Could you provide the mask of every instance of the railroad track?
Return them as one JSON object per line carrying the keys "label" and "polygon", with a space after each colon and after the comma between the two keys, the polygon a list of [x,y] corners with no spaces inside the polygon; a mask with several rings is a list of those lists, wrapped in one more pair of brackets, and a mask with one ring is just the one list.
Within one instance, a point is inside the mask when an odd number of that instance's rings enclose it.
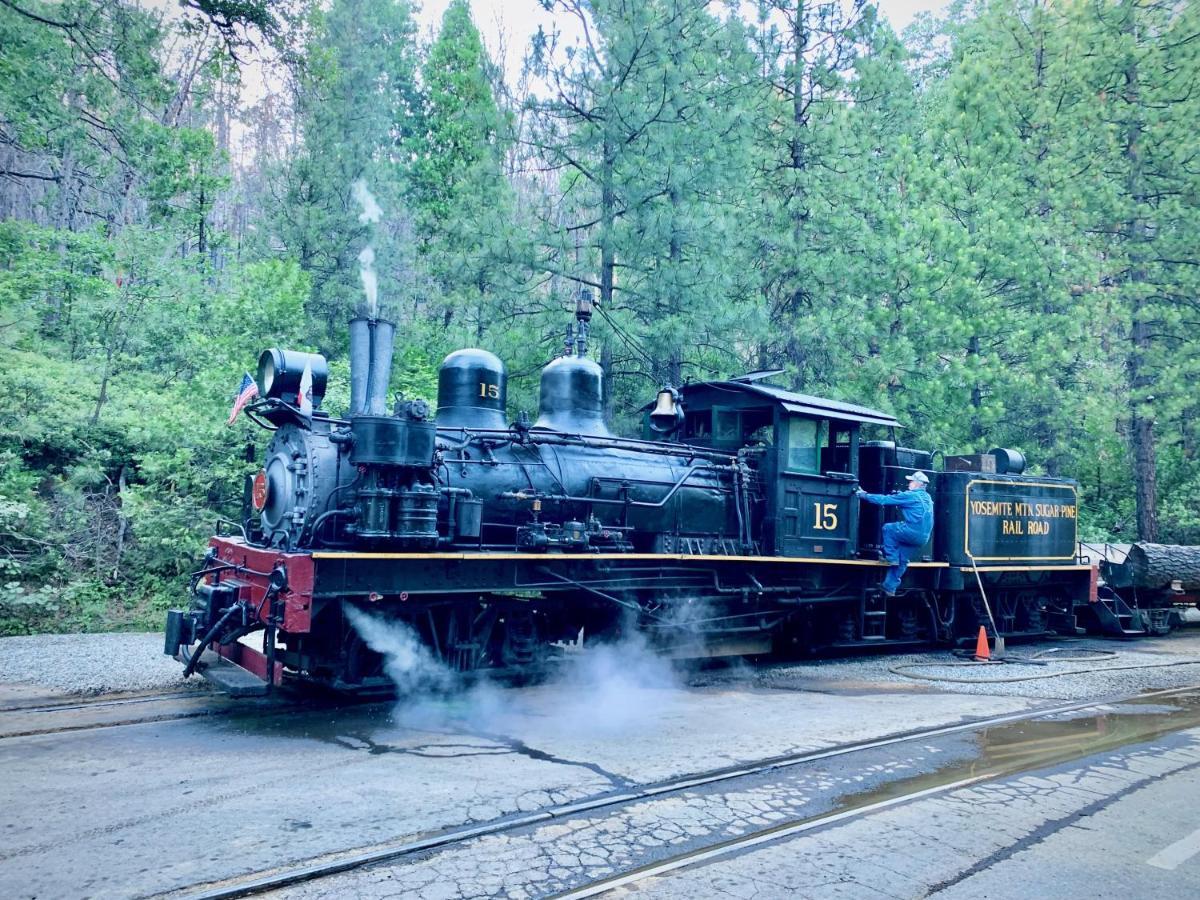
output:
{"label": "railroad track", "polygon": [[32,713],[55,712],[86,708],[99,708],[109,706],[117,706],[181,698],[189,698],[199,696],[212,696],[221,692],[208,692],[193,690],[183,690],[171,692],[134,692],[92,697],[82,697],[67,699],[60,699],[53,702],[32,702],[0,707],[0,714],[9,713]]}
{"label": "railroad track", "polygon": [[0,707],[0,741],[23,737],[54,735],[214,715],[225,715],[236,711],[240,707],[220,692],[190,690],[80,699],[49,703]]}
{"label": "railroad track", "polygon": [[[793,768],[888,747],[1053,717],[1123,702],[1143,702],[1196,691],[1193,687],[1073,703],[978,719],[954,725],[919,729],[883,738],[841,745],[821,750],[767,758],[749,764],[697,773],[634,790],[620,792],[463,828],[449,830],[413,840],[332,854],[304,863],[152,895],[163,900],[225,900],[253,896],[386,863],[396,863],[463,847],[480,838],[514,833],[556,820],[563,821],[599,812],[609,815],[625,807],[702,788],[734,788],[738,782]],[[617,872],[552,896],[571,899],[595,896],[644,878],[698,864],[761,844],[975,783],[1094,753],[1073,742],[1054,759],[1045,753],[1034,759],[1011,760],[965,778],[949,778],[932,786],[927,779],[911,790],[899,790],[886,798],[840,801],[836,810],[781,822],[734,839],[717,841],[659,861]]]}
{"label": "railroad track", "polygon": [[[75,700],[31,705],[16,705],[0,708],[0,741],[23,737],[44,736],[165,722],[193,718],[252,714],[256,717],[284,715],[316,708],[313,698],[291,700],[286,694],[254,699],[235,698],[222,691],[189,690]],[[381,702],[375,699],[341,699],[321,707],[331,709]]]}

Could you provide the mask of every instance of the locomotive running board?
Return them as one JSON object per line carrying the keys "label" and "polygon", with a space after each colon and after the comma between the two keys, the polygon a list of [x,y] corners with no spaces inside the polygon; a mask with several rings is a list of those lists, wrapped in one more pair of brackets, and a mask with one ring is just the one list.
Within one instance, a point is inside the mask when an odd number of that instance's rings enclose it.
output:
{"label": "locomotive running board", "polygon": [[[310,556],[315,560],[425,560],[494,562],[514,560],[543,561],[676,561],[713,563],[728,562],[781,563],[785,564],[808,563],[886,568],[888,563],[878,560],[811,557],[762,556],[709,554],[627,553],[540,553],[505,551],[437,552],[415,553],[313,551]],[[946,562],[916,561],[909,564],[909,568],[949,568]]]}

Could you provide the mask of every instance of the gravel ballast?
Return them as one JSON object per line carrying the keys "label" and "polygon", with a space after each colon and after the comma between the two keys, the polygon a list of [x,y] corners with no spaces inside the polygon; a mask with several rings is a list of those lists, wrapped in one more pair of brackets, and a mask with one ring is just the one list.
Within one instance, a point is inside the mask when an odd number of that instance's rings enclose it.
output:
{"label": "gravel ballast", "polygon": [[[908,685],[916,690],[1071,701],[1094,699],[1200,684],[1200,629],[1191,628],[1164,637],[1125,641],[1094,639],[1043,641],[1007,645],[1007,657],[1015,661],[1009,664],[981,664],[956,659],[945,650],[916,653],[824,660],[766,668],[757,677],[763,688],[824,690],[830,683],[847,682],[884,686]],[[1096,658],[1058,662],[1054,656],[1096,656]],[[1039,654],[1040,665],[1015,662]]]}
{"label": "gravel ballast", "polygon": [[[859,656],[789,664],[737,665],[723,672],[706,672],[688,680],[693,686],[751,685],[767,689],[829,691],[852,693],[930,691],[1057,700],[1083,700],[1200,684],[1200,629],[1189,628],[1165,637],[1122,642],[1098,639],[1045,641],[1008,646],[1008,655],[1014,658],[1040,656],[1045,665],[983,665],[955,660],[947,651]],[[156,633],[25,636],[0,638],[0,684],[17,684],[70,694],[89,695],[157,690],[205,689],[209,684],[199,677],[183,680],[181,663],[162,654],[162,634]],[[1057,663],[1054,656],[1090,655],[1098,658]]]}
{"label": "gravel ballast", "polygon": [[30,685],[56,692],[84,695],[184,688],[204,689],[208,684],[201,678],[182,679],[182,664],[163,654],[163,635],[159,633],[111,633],[41,635],[0,638],[0,683]]}

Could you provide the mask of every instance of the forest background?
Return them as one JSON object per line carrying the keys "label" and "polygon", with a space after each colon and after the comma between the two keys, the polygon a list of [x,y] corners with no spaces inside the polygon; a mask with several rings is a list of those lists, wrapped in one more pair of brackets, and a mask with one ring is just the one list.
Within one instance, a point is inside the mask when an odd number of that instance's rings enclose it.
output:
{"label": "forest background", "polygon": [[[244,419],[225,425],[241,377],[268,345],[317,350],[332,359],[330,409],[347,405],[346,320],[363,306],[365,282],[377,281],[380,311],[400,324],[393,385],[410,397],[432,398],[439,359],[457,346],[488,347],[509,364],[511,414],[536,407],[537,370],[560,351],[563,326],[582,286],[600,300],[591,347],[605,369],[608,413],[625,430],[658,385],[779,367],[792,388],[889,410],[911,426],[906,443],[960,453],[1019,446],[1037,471],[1079,479],[1084,538],[1200,543],[1200,293],[1200,4],[1146,0],[1001,0],[953,5],[943,18],[921,17],[899,37],[866,0],[539,0],[569,30],[537,32],[516,72],[491,62],[465,0],[452,0],[434,38],[425,41],[405,0],[186,0],[165,10],[122,0],[0,0],[0,631],[153,627],[180,590],[218,516],[239,518],[243,477],[267,439]],[[248,71],[268,90],[246,92]]]}

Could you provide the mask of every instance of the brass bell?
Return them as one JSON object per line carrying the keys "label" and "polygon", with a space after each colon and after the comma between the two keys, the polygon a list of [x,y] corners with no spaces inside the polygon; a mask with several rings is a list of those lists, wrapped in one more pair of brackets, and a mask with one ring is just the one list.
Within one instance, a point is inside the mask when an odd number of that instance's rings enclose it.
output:
{"label": "brass bell", "polygon": [[658,392],[656,406],[651,415],[656,418],[662,418],[666,420],[673,420],[676,412],[675,403],[673,393],[670,389],[663,389]]}
{"label": "brass bell", "polygon": [[650,415],[651,426],[659,433],[668,433],[674,431],[678,426],[683,418],[678,401],[678,393],[674,388],[664,387],[657,394],[656,406]]}

